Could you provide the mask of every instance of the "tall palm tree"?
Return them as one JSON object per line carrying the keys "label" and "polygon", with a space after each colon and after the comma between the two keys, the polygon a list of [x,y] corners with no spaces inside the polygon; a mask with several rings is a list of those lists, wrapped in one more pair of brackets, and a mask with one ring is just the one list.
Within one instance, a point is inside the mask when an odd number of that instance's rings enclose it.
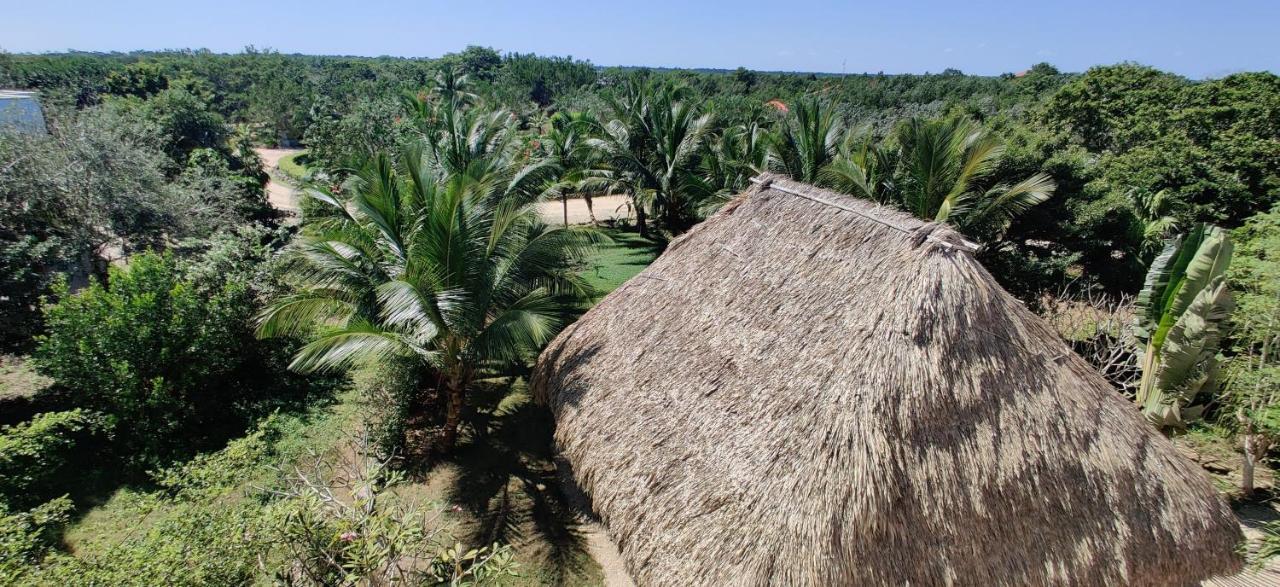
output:
{"label": "tall palm tree", "polygon": [[830,105],[816,97],[798,99],[791,107],[786,118],[777,131],[769,136],[768,165],[770,169],[790,176],[798,181],[818,183],[823,170],[835,160],[846,130]]}
{"label": "tall palm tree", "polygon": [[433,92],[447,102],[455,103],[461,105],[471,105],[479,102],[479,97],[474,91],[469,75],[463,73],[454,66],[446,66],[435,74]]}
{"label": "tall palm tree", "polygon": [[768,133],[756,122],[745,125],[736,125],[725,128],[708,140],[699,163],[702,179],[711,195],[703,203],[698,213],[703,216],[713,212],[735,195],[744,192],[749,186],[749,180],[765,170],[768,149],[767,142]]}
{"label": "tall palm tree", "polygon": [[592,207],[591,193],[598,183],[591,173],[591,159],[594,154],[586,142],[595,125],[595,119],[588,114],[581,112],[558,112],[550,117],[542,134],[537,140],[545,160],[553,164],[557,173],[556,180],[548,190],[548,196],[561,198],[564,214],[564,224],[568,225],[567,200],[570,193],[582,195],[594,225],[595,219]]}
{"label": "tall palm tree", "polygon": [[631,79],[617,95],[608,97],[612,118],[599,125],[600,133],[589,141],[603,165],[603,176],[629,192],[636,207],[638,225],[644,234],[646,209],[651,209],[667,228],[677,232],[688,228],[694,220],[697,203],[708,194],[707,186],[697,173],[700,150],[710,131],[711,116],[700,112],[696,105],[686,98],[687,89],[670,84],[651,84]]}
{"label": "tall palm tree", "polygon": [[745,190],[748,186],[748,180],[765,170],[768,152],[767,133],[758,122],[742,125],[736,125],[724,128],[708,142],[706,151],[701,163],[703,174],[707,181],[718,190],[735,193]]}
{"label": "tall palm tree", "polygon": [[501,153],[474,159],[461,174],[438,168],[434,159],[415,150],[398,158],[399,166],[384,154],[375,157],[349,181],[342,194],[316,187],[305,192],[323,212],[308,219],[291,254],[291,275],[299,292],[274,302],[260,317],[260,336],[299,335],[307,339],[290,366],[301,371],[340,370],[392,361],[414,360],[430,374],[424,395],[432,392],[447,400],[441,449],[451,450],[457,438],[468,391],[477,380],[529,360],[559,330],[565,309],[587,294],[587,288],[575,271],[595,240],[590,232],[549,227],[540,221],[534,205],[541,196],[547,166],[523,167],[501,163]]}
{"label": "tall palm tree", "polygon": [[439,112],[439,127],[433,132],[428,133],[426,142],[436,167],[444,173],[482,175],[490,171],[499,172],[511,164],[516,155],[515,133],[515,119],[511,112],[502,109],[488,110],[478,107],[467,107],[460,102],[448,101],[441,104]]}
{"label": "tall palm tree", "polygon": [[475,105],[481,100],[473,90],[473,85],[467,76],[451,66],[447,66],[436,73],[431,92],[421,91],[417,92],[405,91],[401,94],[402,103],[410,115],[418,124],[420,129],[429,134],[439,132],[442,115],[441,111],[445,106],[460,110]]}

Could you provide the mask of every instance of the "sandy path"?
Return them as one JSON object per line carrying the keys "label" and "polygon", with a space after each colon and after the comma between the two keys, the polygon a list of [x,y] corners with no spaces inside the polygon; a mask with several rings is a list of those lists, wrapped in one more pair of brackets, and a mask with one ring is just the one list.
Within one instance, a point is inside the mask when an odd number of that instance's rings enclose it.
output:
{"label": "sandy path", "polygon": [[292,216],[300,210],[295,189],[284,178],[284,174],[279,171],[279,162],[282,157],[301,151],[298,149],[280,149],[259,148],[255,149],[263,162],[263,166],[270,176],[266,189],[269,202],[274,208]]}
{"label": "sandy path", "polygon": [[[255,150],[263,161],[264,168],[270,176],[266,189],[269,202],[271,206],[294,217],[300,210],[296,191],[287,178],[279,169],[279,162],[281,158],[300,151],[300,149],[283,149],[257,148]],[[620,195],[596,196],[592,202],[596,220],[602,222],[612,219],[626,219],[632,217],[627,197]],[[585,224],[591,222],[591,216],[585,201],[579,198],[570,198],[567,203],[569,224]],[[545,222],[552,224],[563,224],[565,217],[565,206],[561,201],[539,203],[539,212]]]}
{"label": "sandy path", "polygon": [[607,535],[603,527],[598,521],[591,520],[583,523],[581,528],[586,539],[588,552],[601,567],[604,575],[603,587],[635,587],[635,583],[627,572],[623,561],[617,547]]}
{"label": "sandy path", "polygon": [[[628,205],[628,197],[620,195],[609,195],[592,197],[592,206],[597,221],[603,222],[610,219],[623,219],[631,217],[631,211]],[[560,201],[539,202],[539,212],[545,222],[555,225],[563,224],[565,212],[564,204]],[[590,222],[590,215],[584,199],[572,198],[568,200],[568,218],[569,224],[585,224]]]}

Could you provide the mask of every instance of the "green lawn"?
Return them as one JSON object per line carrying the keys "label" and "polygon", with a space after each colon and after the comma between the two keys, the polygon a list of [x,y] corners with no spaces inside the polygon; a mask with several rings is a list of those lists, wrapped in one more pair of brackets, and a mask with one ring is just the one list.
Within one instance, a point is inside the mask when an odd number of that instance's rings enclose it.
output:
{"label": "green lawn", "polygon": [[19,398],[30,399],[48,387],[53,382],[49,378],[39,375],[25,357],[0,355],[0,401]]}
{"label": "green lawn", "polygon": [[280,158],[278,165],[280,170],[293,179],[301,179],[305,175],[307,170],[306,165],[308,158],[308,152],[305,150]]}
{"label": "green lawn", "polygon": [[589,284],[596,289],[600,297],[612,291],[647,267],[661,252],[666,244],[662,242],[643,238],[633,231],[615,228],[603,228],[602,231],[613,240],[612,244],[601,246],[584,273]]}

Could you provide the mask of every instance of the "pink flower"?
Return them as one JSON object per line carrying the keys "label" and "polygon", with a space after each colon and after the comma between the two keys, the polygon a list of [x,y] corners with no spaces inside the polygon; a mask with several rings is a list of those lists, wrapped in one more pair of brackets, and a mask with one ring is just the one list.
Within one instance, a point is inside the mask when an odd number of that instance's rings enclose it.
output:
{"label": "pink flower", "polygon": [[351,542],[355,540],[359,536],[356,532],[348,531],[340,534],[340,539],[344,542]]}
{"label": "pink flower", "polygon": [[450,509],[454,512],[460,512],[462,511],[462,507],[458,504],[454,504]]}

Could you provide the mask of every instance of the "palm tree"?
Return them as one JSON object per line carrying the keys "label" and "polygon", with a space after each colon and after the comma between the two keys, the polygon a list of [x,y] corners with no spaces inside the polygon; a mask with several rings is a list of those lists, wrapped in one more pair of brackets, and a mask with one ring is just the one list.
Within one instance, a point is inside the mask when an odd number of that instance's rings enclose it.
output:
{"label": "palm tree", "polygon": [[467,76],[451,66],[447,66],[436,73],[431,92],[423,91],[418,92],[404,91],[401,95],[403,105],[424,132],[431,134],[440,131],[441,109],[446,106],[459,110],[475,105],[479,102],[479,96],[473,92],[473,85]]}
{"label": "palm tree", "polygon": [[727,127],[708,141],[700,159],[701,177],[712,197],[705,200],[699,211],[699,215],[704,216],[713,212],[735,195],[744,192],[749,186],[749,180],[765,170],[768,150],[767,141],[768,135],[757,122],[746,125],[738,125]]}
{"label": "palm tree", "polygon": [[778,130],[769,136],[768,167],[774,171],[786,174],[796,180],[814,184],[818,183],[823,170],[835,160],[846,130],[830,105],[817,98],[810,97],[797,100],[789,110],[787,117]]}
{"label": "palm tree", "polygon": [[444,101],[464,105],[473,105],[479,101],[478,95],[473,92],[473,86],[468,75],[463,73],[458,69],[450,65],[443,68],[436,73],[433,90],[435,94],[441,97]]}
{"label": "palm tree", "polygon": [[820,183],[828,187],[882,204],[889,204],[895,192],[894,174],[897,166],[897,151],[886,147],[883,143],[876,141],[869,130],[859,133],[848,133],[835,159],[819,173]]}
{"label": "palm tree", "polygon": [[478,107],[468,107],[457,101],[442,102],[439,111],[439,127],[433,132],[428,133],[426,140],[436,168],[448,174],[469,174],[478,176],[490,171],[500,171],[511,163],[515,155],[515,118],[509,111],[501,109],[489,110]]}
{"label": "palm tree", "polygon": [[896,151],[870,146],[862,138],[847,144],[835,161],[820,172],[820,180],[831,187],[879,202],[893,204],[925,220],[950,224],[964,232],[992,234],[999,238],[1014,218],[1050,197],[1057,186],[1047,174],[1037,173],[1012,185],[1005,183],[989,184],[1003,153],[1003,144],[983,128],[963,118],[925,119],[913,118],[900,125],[895,135]]}
{"label": "palm tree", "polygon": [[600,132],[588,142],[597,151],[602,168],[599,176],[613,186],[623,188],[631,195],[637,211],[637,222],[642,234],[646,233],[646,209],[650,208],[669,230],[678,232],[688,228],[694,220],[697,203],[710,194],[697,172],[699,154],[710,130],[712,116],[700,113],[692,101],[685,99],[687,89],[669,84],[646,84],[635,79],[624,85],[619,95],[607,97],[613,118],[599,125]]}
{"label": "palm tree", "polygon": [[521,167],[503,164],[501,152],[473,160],[461,174],[439,169],[432,158],[417,151],[401,155],[399,167],[383,154],[375,157],[349,181],[342,194],[314,187],[306,192],[324,213],[308,219],[292,252],[290,274],[299,292],[274,302],[260,317],[259,336],[301,335],[307,340],[290,365],[298,371],[341,370],[405,360],[415,361],[429,374],[424,395],[430,392],[448,400],[440,448],[451,451],[458,436],[463,406],[474,382],[528,360],[557,332],[566,309],[587,294],[587,288],[575,271],[595,240],[590,232],[549,227],[541,222],[535,209],[548,166]]}
{"label": "palm tree", "polygon": [[994,172],[1004,149],[1000,140],[967,119],[954,117],[930,120],[915,118],[908,121],[899,128],[897,138],[900,148],[900,175],[897,199],[901,205],[919,217],[955,225],[963,230],[993,223],[1004,226],[1014,217],[1049,198],[1056,186],[1046,174],[1038,173],[1013,185],[1001,184],[984,189],[981,184]]}
{"label": "palm tree", "polygon": [[564,224],[568,226],[567,200],[570,193],[580,194],[584,199],[594,226],[595,219],[592,207],[591,193],[596,183],[591,173],[591,158],[594,154],[587,144],[588,137],[595,125],[595,119],[583,112],[558,112],[550,117],[544,131],[537,141],[546,161],[553,163],[558,175],[554,184],[547,190],[550,197],[560,197],[564,212]]}

